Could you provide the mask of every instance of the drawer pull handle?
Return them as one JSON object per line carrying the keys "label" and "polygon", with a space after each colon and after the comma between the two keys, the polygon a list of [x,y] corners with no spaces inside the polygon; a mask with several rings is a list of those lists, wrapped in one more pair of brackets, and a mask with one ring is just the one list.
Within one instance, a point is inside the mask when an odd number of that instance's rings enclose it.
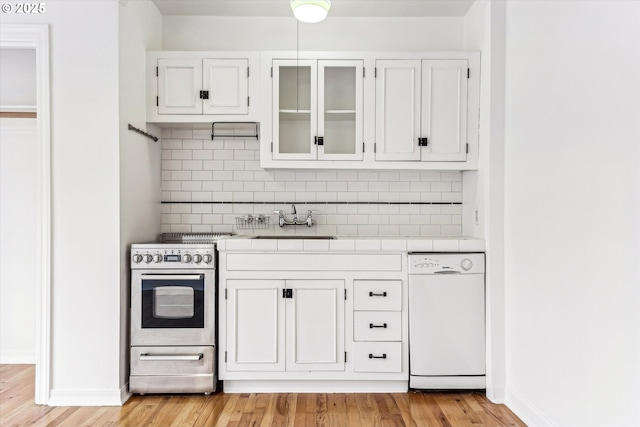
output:
{"label": "drawer pull handle", "polygon": [[371,323],[370,323],[369,327],[371,328],[369,329],[378,328],[385,328],[386,330],[387,326],[387,323],[385,323],[381,325],[375,325]]}
{"label": "drawer pull handle", "polygon": [[203,353],[200,353],[192,355],[186,354],[161,354],[153,355],[146,353],[144,353],[139,355],[139,360],[144,361],[198,361],[203,359]]}
{"label": "drawer pull handle", "polygon": [[385,297],[387,296],[387,292],[385,291],[381,293],[368,292],[370,297],[377,296]]}
{"label": "drawer pull handle", "polygon": [[386,359],[387,357],[386,353],[383,353],[382,356],[376,356],[370,353],[369,355],[369,359]]}

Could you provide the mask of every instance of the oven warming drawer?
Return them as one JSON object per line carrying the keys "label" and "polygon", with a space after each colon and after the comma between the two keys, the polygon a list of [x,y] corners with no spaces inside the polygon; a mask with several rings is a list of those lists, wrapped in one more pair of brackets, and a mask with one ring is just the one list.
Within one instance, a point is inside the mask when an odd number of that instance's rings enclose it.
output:
{"label": "oven warming drawer", "polygon": [[173,346],[169,347],[131,347],[131,356],[130,391],[134,393],[207,393],[215,391],[217,379],[214,374],[216,362],[215,348],[211,346]]}

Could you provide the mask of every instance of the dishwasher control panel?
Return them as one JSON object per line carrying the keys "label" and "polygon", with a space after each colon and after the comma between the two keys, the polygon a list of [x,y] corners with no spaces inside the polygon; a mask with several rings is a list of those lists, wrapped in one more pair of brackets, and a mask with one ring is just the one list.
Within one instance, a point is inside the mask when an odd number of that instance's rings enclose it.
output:
{"label": "dishwasher control panel", "polygon": [[484,254],[480,253],[410,253],[408,258],[409,262],[409,274],[473,274],[484,273],[485,268],[484,263]]}

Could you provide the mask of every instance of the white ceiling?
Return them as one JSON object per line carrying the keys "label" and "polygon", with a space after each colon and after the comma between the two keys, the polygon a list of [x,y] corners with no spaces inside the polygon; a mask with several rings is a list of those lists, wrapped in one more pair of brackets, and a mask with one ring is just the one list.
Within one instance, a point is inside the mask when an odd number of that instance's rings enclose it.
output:
{"label": "white ceiling", "polygon": [[[442,16],[464,16],[475,0],[333,0],[329,16],[338,17],[419,17]],[[291,11],[288,0],[152,0],[163,15],[190,15],[213,16],[264,16],[268,17],[291,16]]]}

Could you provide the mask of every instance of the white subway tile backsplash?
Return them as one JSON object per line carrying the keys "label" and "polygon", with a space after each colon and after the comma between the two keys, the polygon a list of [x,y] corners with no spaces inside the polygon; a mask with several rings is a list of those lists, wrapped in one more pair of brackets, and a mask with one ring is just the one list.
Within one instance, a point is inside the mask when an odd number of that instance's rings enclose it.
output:
{"label": "white subway tile backsplash", "polygon": [[201,191],[203,192],[192,192],[192,201],[197,202],[213,202],[213,198],[211,192]]}
{"label": "white subway tile backsplash", "polygon": [[[462,233],[462,173],[457,171],[391,171],[327,170],[319,171],[297,170],[264,170],[259,167],[259,140],[210,140],[210,130],[163,129],[162,151],[161,196],[166,203],[162,207],[162,232],[201,232],[222,231],[255,234],[283,234],[308,233],[352,236],[456,236]],[[289,216],[291,202],[296,202],[299,217],[305,215],[307,210],[313,210],[316,224],[313,229],[291,228],[279,229],[273,210],[282,209]],[[245,230],[236,228],[236,217],[247,214],[270,216],[270,226],[263,230]]]}
{"label": "white subway tile backsplash", "polygon": [[181,190],[184,191],[198,192],[202,191],[202,182],[200,181],[182,181],[181,184]]}
{"label": "white subway tile backsplash", "polygon": [[182,160],[182,169],[185,170],[202,170],[203,168],[203,161],[201,160]]}
{"label": "white subway tile backsplash", "polygon": [[203,191],[217,192],[221,192],[223,189],[223,185],[224,181],[205,181],[203,184]]}
{"label": "white subway tile backsplash", "polygon": [[193,150],[171,150],[171,158],[174,160],[190,160],[193,156]]}
{"label": "white subway tile backsplash", "polygon": [[208,150],[193,150],[192,153],[192,158],[195,160],[211,160],[213,157],[212,151]]}
{"label": "white subway tile backsplash", "polygon": [[196,139],[206,140],[210,140],[211,136],[211,131],[208,129],[196,129],[198,130],[193,130],[193,138]]}

